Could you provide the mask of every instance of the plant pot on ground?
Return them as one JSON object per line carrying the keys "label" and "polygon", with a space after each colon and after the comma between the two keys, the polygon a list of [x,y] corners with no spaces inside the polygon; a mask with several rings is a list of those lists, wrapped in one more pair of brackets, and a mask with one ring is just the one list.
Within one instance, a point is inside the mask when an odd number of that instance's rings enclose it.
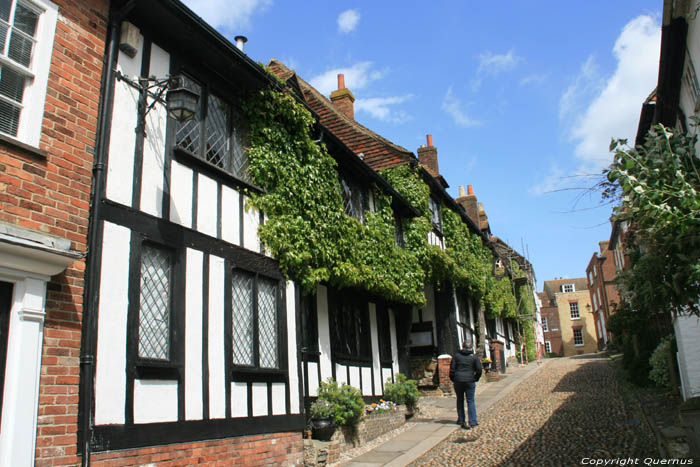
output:
{"label": "plant pot on ground", "polygon": [[335,406],[331,403],[323,399],[319,399],[310,406],[310,415],[311,419],[310,423],[312,431],[313,438],[324,441],[329,441],[335,432],[336,426],[334,419]]}

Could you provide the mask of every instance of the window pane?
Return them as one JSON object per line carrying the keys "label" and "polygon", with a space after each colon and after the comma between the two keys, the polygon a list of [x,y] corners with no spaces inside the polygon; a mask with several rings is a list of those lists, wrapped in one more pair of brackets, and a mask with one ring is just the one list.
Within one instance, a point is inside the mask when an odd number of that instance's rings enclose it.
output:
{"label": "window pane", "polygon": [[277,287],[275,282],[264,280],[260,280],[258,286],[258,308],[260,367],[267,368],[279,368],[278,355],[277,302],[276,298],[277,294]]}
{"label": "window pane", "polygon": [[9,16],[11,8],[12,0],[0,0],[0,19],[5,21],[9,21]]}
{"label": "window pane", "polygon": [[27,8],[20,4],[17,4],[15,12],[14,23],[14,27],[11,31],[9,51],[8,56],[12,59],[25,66],[29,67],[31,64],[32,53],[34,42],[33,38],[35,34],[38,17],[37,13]]}
{"label": "window pane", "polygon": [[22,75],[7,67],[0,67],[0,94],[20,104],[22,103],[25,84],[25,79]]}
{"label": "window pane", "polygon": [[244,142],[243,131],[239,128],[234,128],[233,135],[233,150],[232,173],[242,180],[250,182],[251,178],[248,171],[249,163],[249,159],[247,154],[244,149]]}
{"label": "window pane", "polygon": [[0,20],[0,54],[4,54],[5,52],[5,47],[9,25],[2,20]]}
{"label": "window pane", "polygon": [[233,354],[233,363],[239,365],[254,365],[253,342],[253,277],[249,275],[239,272],[232,273],[232,322]]}
{"label": "window pane", "polygon": [[8,134],[13,136],[17,136],[20,113],[20,108],[3,101],[0,101],[0,132]]}
{"label": "window pane", "polygon": [[139,357],[148,359],[169,360],[169,355],[170,281],[171,267],[171,259],[169,254],[165,251],[154,247],[144,246],[142,250],[141,267],[140,311],[139,316]]}
{"label": "window pane", "polygon": [[[201,111],[198,109],[193,119],[189,120],[184,123],[176,122],[176,135],[175,137],[176,145],[193,153],[200,155],[200,129]],[[196,82],[187,76],[183,76],[183,86],[195,92],[201,96],[202,94],[202,87]]]}
{"label": "window pane", "polygon": [[223,169],[230,170],[230,108],[228,104],[217,97],[213,95],[209,95],[208,101],[206,125],[206,152],[205,157],[207,161]]}
{"label": "window pane", "polygon": [[24,6],[19,2],[16,7],[14,22],[14,26],[31,37],[35,36],[37,21],[38,23],[38,14],[34,11]]}

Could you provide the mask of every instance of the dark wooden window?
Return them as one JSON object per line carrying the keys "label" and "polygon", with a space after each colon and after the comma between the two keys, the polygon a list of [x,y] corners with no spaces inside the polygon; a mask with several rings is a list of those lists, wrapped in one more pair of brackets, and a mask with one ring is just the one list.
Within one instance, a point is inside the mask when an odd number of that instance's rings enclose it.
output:
{"label": "dark wooden window", "polygon": [[174,145],[177,149],[187,152],[225,171],[246,182],[250,182],[250,177],[248,172],[249,160],[244,148],[246,135],[245,125],[240,113],[232,103],[219,95],[208,86],[184,74],[182,84],[200,95],[199,102],[200,107],[194,118],[184,123],[175,122]]}
{"label": "dark wooden window", "polygon": [[369,208],[368,191],[346,176],[339,175],[343,204],[346,214],[364,223],[365,217],[365,210]]}
{"label": "dark wooden window", "polygon": [[234,365],[239,366],[266,369],[280,369],[280,345],[279,286],[278,281],[240,270],[233,270],[231,277],[232,327],[232,356]]}
{"label": "dark wooden window", "polygon": [[380,360],[382,366],[388,366],[392,364],[391,333],[391,325],[388,308],[384,305],[377,305],[377,326],[378,332]]}
{"label": "dark wooden window", "polygon": [[433,226],[439,233],[442,233],[442,227],[440,209],[439,203],[431,196],[429,199],[429,209]]}
{"label": "dark wooden window", "polygon": [[347,291],[343,293],[339,292],[333,293],[329,303],[331,334],[331,347],[334,359],[340,360],[351,359],[349,360],[371,361],[371,351],[370,326],[368,312],[368,305],[367,300],[353,296],[352,292]]}
{"label": "dark wooden window", "polygon": [[303,351],[309,354],[318,352],[319,348],[318,341],[318,329],[316,303],[316,295],[303,295],[300,302],[301,318],[301,344]]}
{"label": "dark wooden window", "polygon": [[403,220],[400,217],[396,216],[394,218],[394,235],[395,245],[401,248],[405,248],[405,241],[403,224]]}
{"label": "dark wooden window", "polygon": [[487,334],[489,338],[496,339],[498,338],[497,333],[496,319],[486,319],[486,324]]}

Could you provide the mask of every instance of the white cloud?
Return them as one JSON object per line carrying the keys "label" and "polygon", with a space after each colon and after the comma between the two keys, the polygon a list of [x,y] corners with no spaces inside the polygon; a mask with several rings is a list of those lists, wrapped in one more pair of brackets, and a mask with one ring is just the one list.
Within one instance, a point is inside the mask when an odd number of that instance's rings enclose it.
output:
{"label": "white cloud", "polygon": [[457,125],[464,127],[472,127],[481,125],[482,123],[468,116],[460,99],[454,96],[453,89],[451,85],[444,96],[441,108],[449,114]]}
{"label": "white cloud", "polygon": [[359,22],[360,18],[360,13],[356,10],[350,9],[343,12],[339,15],[337,20],[338,26],[338,32],[346,34],[354,30]]}
{"label": "white cloud", "polygon": [[521,79],[520,85],[531,85],[542,84],[547,79],[547,75],[543,73],[534,73],[529,75],[528,75]]}
{"label": "white cloud", "polygon": [[332,69],[310,79],[309,83],[320,92],[324,95],[329,95],[333,90],[337,89],[337,75],[340,73],[344,74],[346,87],[352,91],[359,90],[365,87],[372,82],[382,78],[386,74],[386,70],[377,70],[373,69],[373,63],[369,61],[356,63],[350,67]]}
{"label": "white cloud", "polygon": [[379,97],[360,99],[356,99],[354,106],[355,111],[364,112],[379,120],[398,123],[406,121],[410,119],[410,115],[402,110],[394,110],[390,106],[400,104],[414,97],[411,94],[403,96]]}
{"label": "white cloud", "polygon": [[491,52],[482,53],[479,57],[479,64],[476,72],[475,77],[472,81],[472,90],[476,92],[480,87],[482,83],[484,75],[490,75],[494,76],[504,72],[512,70],[521,60],[521,58],[515,55],[514,51],[510,50],[507,54],[495,54]]}
{"label": "white cloud", "polygon": [[251,18],[255,13],[260,12],[272,4],[272,0],[184,0],[185,4],[212,26],[217,29],[222,28],[230,31],[236,33],[244,29],[249,29],[251,25],[250,22]]}
{"label": "white cloud", "polygon": [[[599,91],[574,122],[570,130],[570,139],[576,143],[574,154],[581,163],[583,172],[598,172],[612,161],[612,155],[608,152],[611,138],[626,138],[633,142],[638,124],[641,106],[644,100],[656,86],[658,74],[660,41],[661,33],[659,25],[649,16],[639,16],[631,21],[624,27],[613,48],[613,54],[617,61],[617,68],[611,77],[603,81]],[[594,87],[598,87],[596,75],[597,71],[593,69],[589,58],[573,84],[562,97],[560,104],[560,117],[576,109],[576,97],[582,87],[575,87],[579,84],[585,87],[587,82]]]}
{"label": "white cloud", "polygon": [[550,193],[561,190],[584,190],[595,184],[595,181],[592,181],[591,174],[583,172],[581,167],[575,171],[567,170],[556,164],[552,164],[548,175],[539,183],[531,187],[530,192],[536,195],[541,195]]}
{"label": "white cloud", "polygon": [[586,106],[605,88],[605,81],[601,75],[596,64],[595,57],[591,55],[582,66],[578,74],[561,97],[559,105],[559,115],[560,119],[566,119],[585,112]]}

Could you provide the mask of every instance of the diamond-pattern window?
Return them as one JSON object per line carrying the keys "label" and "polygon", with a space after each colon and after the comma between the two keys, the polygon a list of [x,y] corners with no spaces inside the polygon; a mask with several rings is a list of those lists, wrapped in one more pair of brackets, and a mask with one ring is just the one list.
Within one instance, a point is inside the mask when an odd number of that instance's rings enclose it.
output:
{"label": "diamond-pattern window", "polygon": [[208,98],[208,110],[206,126],[206,146],[205,159],[209,162],[225,170],[230,170],[230,107],[227,103],[216,96],[210,94]]}
{"label": "diamond-pattern window", "polygon": [[265,368],[279,368],[278,359],[277,299],[276,301],[277,290],[276,283],[268,280],[261,280],[259,283],[258,293],[259,335],[260,367]]}
{"label": "diamond-pattern window", "polygon": [[254,311],[253,290],[254,280],[253,276],[239,272],[232,273],[232,328],[233,350],[233,363],[237,365],[253,366],[255,364],[253,347],[254,341],[253,315]]}
{"label": "diamond-pattern window", "polygon": [[138,354],[140,358],[159,360],[169,360],[170,350],[170,316],[171,310],[170,303],[172,256],[165,250],[150,246],[144,245],[142,249],[141,264],[140,309],[139,315]]}
{"label": "diamond-pattern window", "polygon": [[345,212],[350,216],[355,218],[364,223],[364,214],[366,195],[363,189],[341,176],[340,179],[342,199]]}

